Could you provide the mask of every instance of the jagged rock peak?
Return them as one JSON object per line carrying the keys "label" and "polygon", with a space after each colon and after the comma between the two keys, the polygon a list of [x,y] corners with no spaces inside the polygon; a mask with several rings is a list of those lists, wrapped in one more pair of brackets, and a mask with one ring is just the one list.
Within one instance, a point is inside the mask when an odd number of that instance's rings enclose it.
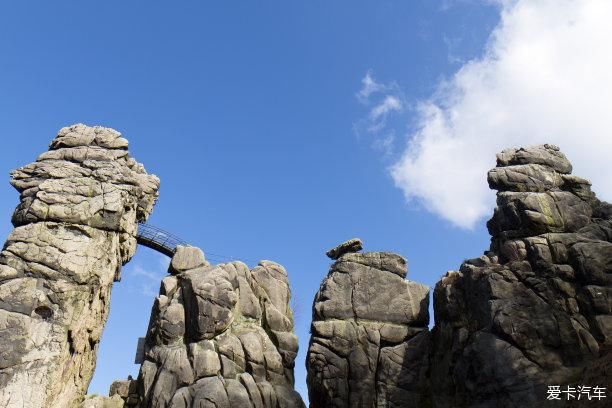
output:
{"label": "jagged rock peak", "polygon": [[353,253],[361,251],[363,248],[363,242],[358,238],[354,238],[349,240],[342,243],[326,252],[326,255],[330,258],[334,260],[338,259],[338,258],[347,253]]}

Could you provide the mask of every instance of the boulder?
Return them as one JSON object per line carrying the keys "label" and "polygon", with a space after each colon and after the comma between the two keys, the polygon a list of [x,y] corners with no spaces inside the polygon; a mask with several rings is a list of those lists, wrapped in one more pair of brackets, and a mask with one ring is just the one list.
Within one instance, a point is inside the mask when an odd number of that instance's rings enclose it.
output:
{"label": "boulder", "polygon": [[191,246],[178,245],[175,253],[171,261],[169,272],[173,274],[177,274],[185,271],[207,266],[209,265],[205,258],[203,251],[199,248]]}
{"label": "boulder", "polygon": [[361,240],[356,238],[354,238],[344,242],[337,246],[327,251],[326,255],[330,258],[334,260],[338,259],[341,256],[347,253],[351,253],[358,252],[363,249],[363,244]]}

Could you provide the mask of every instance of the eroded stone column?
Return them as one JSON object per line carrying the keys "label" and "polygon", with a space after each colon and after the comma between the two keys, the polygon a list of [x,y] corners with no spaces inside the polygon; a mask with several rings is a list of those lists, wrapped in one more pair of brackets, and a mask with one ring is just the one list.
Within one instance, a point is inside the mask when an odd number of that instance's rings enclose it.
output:
{"label": "eroded stone column", "polygon": [[203,252],[197,248],[179,246],[170,266],[171,275],[163,279],[159,294],[154,304],[145,343],[145,355],[136,386],[136,395],[130,395],[131,383],[127,383],[123,395],[129,407],[152,408],[250,408],[297,408],[304,407],[301,397],[294,389],[294,367],[299,343],[293,331],[294,322],[289,303],[290,291],[287,273],[281,265],[270,261],[262,261],[251,270],[242,262],[211,265],[205,260]]}
{"label": "eroded stone column", "polygon": [[11,184],[20,192],[20,203],[13,216],[14,229],[9,236],[0,257],[0,406],[20,408],[67,408],[79,406],[93,374],[99,341],[109,312],[110,291],[113,281],[118,279],[121,266],[130,260],[135,251],[137,222],[147,219],[155,202],[159,185],[159,178],[147,174],[143,167],[128,155],[128,140],[114,130],[101,127],[89,127],[80,124],[61,129],[48,150],[32,163],[13,172]]}
{"label": "eroded stone column", "polygon": [[397,254],[382,252],[357,253],[362,247],[361,241],[356,239],[346,242],[328,252],[329,258],[336,259],[314,300],[313,312],[312,335],[307,357],[308,382],[310,405],[315,408],[425,407],[429,399],[427,372],[430,334],[428,329],[429,315],[428,311],[429,297],[429,287],[405,279],[407,272],[406,260]]}
{"label": "eroded stone column", "polygon": [[573,387],[609,387],[612,383],[612,259],[612,205],[598,200],[585,179],[571,175],[572,166],[557,146],[543,145],[505,150],[497,155],[497,166],[488,173],[489,186],[497,190],[497,206],[488,227],[492,237],[490,250],[481,257],[464,261],[459,271],[448,272],[437,285],[434,294],[436,325],[433,331],[433,346],[431,378],[435,407],[464,406],[484,408],[540,407],[566,406],[566,394],[560,396],[561,401],[548,399],[548,386]]}

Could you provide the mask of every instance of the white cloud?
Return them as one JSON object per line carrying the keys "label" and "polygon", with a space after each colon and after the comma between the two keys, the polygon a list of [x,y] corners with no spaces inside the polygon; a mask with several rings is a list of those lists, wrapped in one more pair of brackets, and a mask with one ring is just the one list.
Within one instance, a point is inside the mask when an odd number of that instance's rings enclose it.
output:
{"label": "white cloud", "polygon": [[394,145],[396,137],[395,138],[395,133],[391,130],[386,136],[375,139],[372,145],[372,147],[378,150],[382,153],[384,157],[389,157],[393,154]]}
{"label": "white cloud", "polygon": [[142,277],[148,280],[155,281],[160,281],[163,276],[158,272],[160,271],[152,271],[143,267],[139,264],[136,264],[133,268],[132,273],[136,276]]}
{"label": "white cloud", "polygon": [[396,184],[403,190],[407,199],[417,199],[431,211],[461,227],[470,228],[493,211],[494,195],[487,187],[486,172],[495,165],[495,153],[507,147],[548,143],[558,144],[574,165],[574,174],[591,179],[594,191],[603,199],[612,200],[612,167],[609,160],[612,155],[612,54],[609,47],[612,34],[612,0],[500,0],[501,19],[491,36],[482,57],[464,64],[450,80],[440,84],[437,94],[418,105],[416,127],[401,158],[390,170]]}
{"label": "white cloud", "polygon": [[129,264],[128,267],[130,268],[127,274],[130,275],[130,278],[133,285],[137,287],[137,292],[144,296],[151,297],[157,296],[161,280],[166,276],[170,260],[169,258],[160,254],[155,254],[157,258],[157,265],[153,268],[146,268],[139,264]]}
{"label": "white cloud", "polygon": [[402,107],[401,101],[395,96],[391,95],[387,95],[383,101],[375,106],[370,112],[370,119],[374,122],[380,121],[385,119],[388,114],[393,111],[400,111]]}
{"label": "white cloud", "polygon": [[158,254],[158,262],[159,266],[163,272],[167,272],[169,268],[171,260],[170,258],[164,255]]}
{"label": "white cloud", "polygon": [[367,71],[366,75],[362,80],[362,87],[356,96],[361,103],[368,104],[370,96],[374,93],[382,92],[386,91],[388,87],[386,85],[376,82],[372,76],[371,71]]}
{"label": "white cloud", "polygon": [[360,103],[369,108],[368,116],[354,124],[354,130],[358,136],[366,132],[372,139],[372,147],[382,152],[384,156],[389,156],[394,147],[395,137],[395,131],[392,129],[388,129],[387,123],[388,119],[391,114],[400,112],[404,109],[403,96],[397,84],[393,83],[386,84],[377,82],[373,77],[371,71],[368,71],[362,81],[362,87],[356,96]]}

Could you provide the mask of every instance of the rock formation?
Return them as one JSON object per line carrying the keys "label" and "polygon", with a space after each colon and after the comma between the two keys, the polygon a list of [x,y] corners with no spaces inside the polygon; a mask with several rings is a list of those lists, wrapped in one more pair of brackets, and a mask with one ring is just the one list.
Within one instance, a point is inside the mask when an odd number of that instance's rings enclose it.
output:
{"label": "rock formation", "polygon": [[497,190],[497,208],[487,225],[492,237],[490,250],[481,257],[464,262],[459,271],[447,273],[437,285],[434,294],[435,327],[432,333],[431,385],[435,407],[529,407],[564,406],[564,401],[547,401],[547,386],[558,385],[563,389],[569,385],[612,386],[610,352],[612,341],[612,205],[599,201],[591,191],[589,181],[569,174],[573,167],[556,146],[545,145],[523,149],[508,149],[497,155],[497,167],[488,173],[489,186]]}
{"label": "rock formation", "polygon": [[312,337],[307,359],[309,394],[312,408],[343,407],[449,407],[498,408],[564,406],[587,406],[580,401],[547,400],[549,387],[612,386],[612,206],[597,199],[587,180],[571,175],[572,166],[556,146],[545,145],[528,148],[505,150],[497,156],[497,167],[488,173],[489,186],[497,190],[497,207],[488,225],[492,237],[490,249],[482,257],[465,261],[459,271],[448,272],[436,286],[434,294],[435,326],[431,334],[427,331],[427,288],[403,280],[406,273],[405,263],[400,256],[384,253],[355,253],[363,247],[359,240],[351,240],[329,251],[328,256],[336,260],[316,296],[313,309]]}
{"label": "rock formation", "polygon": [[120,269],[135,253],[137,222],[147,219],[156,199],[160,180],[144,172],[144,168],[128,155],[128,141],[112,129],[75,125],[61,130],[50,146],[50,150],[38,157],[37,161],[12,172],[12,184],[20,193],[20,203],[11,219],[15,228],[10,234],[0,256],[0,406],[26,408],[69,408],[79,406],[93,373],[100,336],[108,315],[111,285],[119,276]]}
{"label": "rock formation", "polygon": [[293,370],[299,342],[293,332],[293,317],[289,306],[290,292],[286,270],[281,266],[271,261],[262,261],[251,271],[244,263],[234,262],[212,266],[205,259],[203,252],[199,248],[179,246],[170,264],[170,275],[162,280],[159,296],[155,299],[145,343],[145,359],[138,378],[134,383],[115,383],[117,390],[110,392],[123,396],[127,407],[154,408],[249,408],[295,408],[304,407],[301,397],[293,388],[294,380]]}
{"label": "rock formation", "polygon": [[124,400],[118,395],[114,395],[110,397],[101,396],[93,395],[87,395],[84,400],[82,404],[81,408],[124,408]]}
{"label": "rock formation", "polygon": [[307,357],[309,396],[311,406],[316,408],[331,407],[424,407],[429,397],[427,373],[430,335],[427,325],[429,321],[429,290],[426,286],[405,280],[407,269],[406,260],[399,255],[383,252],[356,253],[363,247],[360,240],[350,240],[329,251],[328,256],[336,260],[322,284],[314,300],[313,311],[312,334]]}
{"label": "rock formation", "polygon": [[[587,180],[571,175],[572,166],[555,145],[503,150],[497,157],[497,167],[489,172],[488,182],[497,192],[497,208],[487,225],[492,237],[490,248],[483,256],[465,261],[459,271],[447,272],[434,290],[435,328],[429,332],[429,288],[406,280],[407,263],[400,255],[384,252],[361,252],[364,243],[353,238],[326,253],[334,261],[315,298],[307,363],[310,404],[313,408],[343,407],[456,407],[489,408],[588,406],[581,401],[547,401],[548,386],[612,386],[612,205],[597,199]],[[137,224],[147,219],[158,195],[159,181],[127,154],[128,142],[112,129],[75,125],[62,130],[36,162],[12,172],[12,184],[20,193],[20,202],[12,218],[14,226],[0,255],[0,407],[15,408],[299,408],[305,406],[293,386],[293,372],[298,346],[293,327],[287,271],[275,262],[262,261],[252,270],[240,261],[211,266],[198,247],[178,246],[154,304],[144,344],[139,379],[113,382],[109,397],[84,396],[94,369],[98,344],[108,315],[111,286],[135,252]]]}

